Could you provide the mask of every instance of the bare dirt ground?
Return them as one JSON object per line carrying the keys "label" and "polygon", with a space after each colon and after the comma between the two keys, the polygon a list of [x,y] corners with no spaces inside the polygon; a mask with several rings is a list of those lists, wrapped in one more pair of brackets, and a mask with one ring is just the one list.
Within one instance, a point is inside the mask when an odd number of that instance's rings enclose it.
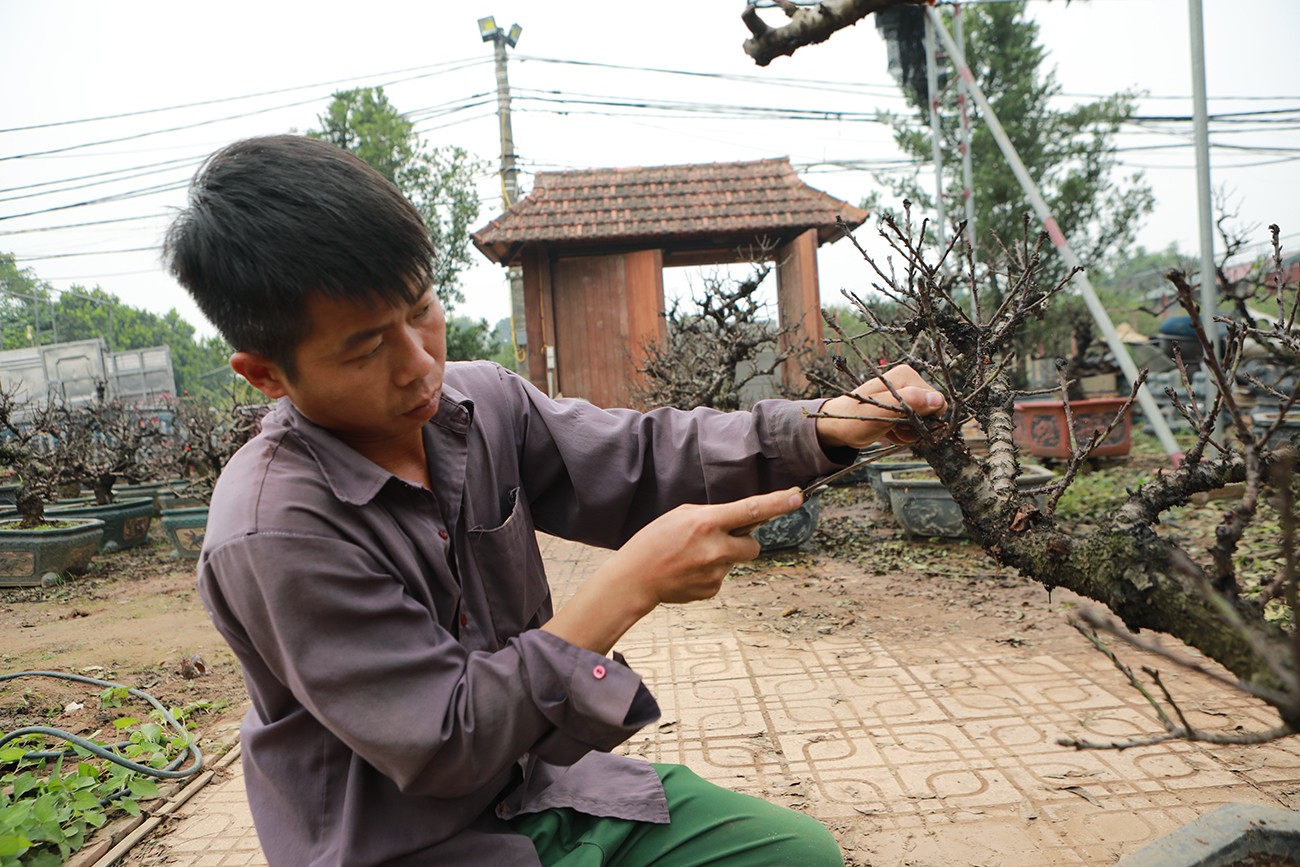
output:
{"label": "bare dirt ground", "polygon": [[[194,562],[171,559],[171,546],[155,526],[148,546],[96,556],[88,573],[52,588],[0,589],[0,675],[31,671],[58,671],[114,682],[145,691],[166,705],[192,709],[191,717],[201,737],[224,719],[238,716],[247,700],[237,663],[207,618],[194,589]],[[24,677],[0,683],[0,732],[10,732],[23,725],[46,725],[102,741],[114,741],[112,719],[128,714],[145,717],[149,706],[104,707],[99,698],[103,687],[43,677]],[[209,752],[220,745],[208,744]]]}

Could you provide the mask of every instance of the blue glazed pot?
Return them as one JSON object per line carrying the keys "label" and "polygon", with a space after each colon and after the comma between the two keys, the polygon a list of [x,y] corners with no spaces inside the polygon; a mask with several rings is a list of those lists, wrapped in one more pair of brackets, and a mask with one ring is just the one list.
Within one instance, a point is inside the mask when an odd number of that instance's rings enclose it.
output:
{"label": "blue glazed pot", "polygon": [[[884,472],[883,477],[894,516],[907,533],[917,536],[957,538],[965,535],[963,514],[948,490],[937,477],[932,469],[926,468]],[[1017,487],[1023,490],[1040,486],[1051,481],[1055,475],[1039,465],[1023,465],[1021,474],[1017,479]]]}
{"label": "blue glazed pot", "polygon": [[52,518],[96,518],[104,522],[104,531],[99,551],[112,552],[141,545],[147,541],[149,528],[154,514],[154,502],[152,498],[144,497],[118,501],[104,505],[53,506],[45,513]]}
{"label": "blue glazed pot", "polygon": [[98,549],[103,533],[104,522],[97,519],[67,519],[52,515],[48,519],[73,524],[67,527],[48,527],[36,529],[17,529],[18,520],[0,520],[0,587],[17,587],[40,586],[46,573],[61,573],[80,574],[85,572],[91,559]]}
{"label": "blue glazed pot", "polygon": [[179,559],[197,559],[201,551],[205,535],[208,510],[207,506],[167,510],[162,513],[161,519],[164,529],[174,548],[174,556]]}
{"label": "blue glazed pot", "polygon": [[815,493],[798,509],[774,519],[755,530],[753,536],[760,544],[760,553],[766,553],[795,547],[809,540],[815,530],[820,513],[820,493]]}

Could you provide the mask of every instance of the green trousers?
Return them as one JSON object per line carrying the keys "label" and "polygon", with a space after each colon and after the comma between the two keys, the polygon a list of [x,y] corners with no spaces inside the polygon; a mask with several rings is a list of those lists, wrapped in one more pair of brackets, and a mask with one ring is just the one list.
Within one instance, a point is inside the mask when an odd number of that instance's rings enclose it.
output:
{"label": "green trousers", "polygon": [[555,809],[517,817],[510,822],[514,829],[532,838],[545,867],[757,867],[843,867],[843,858],[837,843],[826,828],[808,816],[750,796],[736,793],[708,783],[681,765],[654,765],[664,784],[670,818],[668,825],[587,816],[570,809]]}

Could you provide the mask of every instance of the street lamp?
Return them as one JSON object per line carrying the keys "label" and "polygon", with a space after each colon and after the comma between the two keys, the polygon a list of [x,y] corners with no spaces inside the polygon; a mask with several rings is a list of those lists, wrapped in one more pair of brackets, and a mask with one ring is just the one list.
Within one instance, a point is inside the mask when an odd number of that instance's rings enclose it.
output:
{"label": "street lamp", "polygon": [[522,27],[516,23],[512,24],[508,30],[502,30],[496,23],[493,16],[488,16],[477,20],[482,41],[489,42],[502,41],[512,48],[517,46],[518,40],[522,32]]}

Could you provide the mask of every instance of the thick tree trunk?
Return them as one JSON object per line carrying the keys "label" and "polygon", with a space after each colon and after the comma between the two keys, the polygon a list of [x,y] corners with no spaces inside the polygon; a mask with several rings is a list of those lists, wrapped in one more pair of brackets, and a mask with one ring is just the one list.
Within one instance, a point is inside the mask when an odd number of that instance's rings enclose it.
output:
{"label": "thick tree trunk", "polygon": [[[1154,534],[1147,521],[1196,490],[1206,490],[1244,478],[1244,466],[1239,459],[1205,464],[1177,485],[1157,477],[1116,513],[1113,523],[1080,537],[1064,532],[1029,500],[1001,484],[997,446],[1011,442],[1009,428],[990,432],[990,452],[985,473],[952,439],[915,450],[932,465],[961,507],[972,535],[998,563],[1013,567],[1048,588],[1062,587],[1106,606],[1132,630],[1147,629],[1169,634],[1223,665],[1239,679],[1261,690],[1293,692],[1298,673],[1293,666],[1289,637],[1248,608],[1254,603],[1208,592],[1209,581],[1185,553]],[[1256,649],[1264,649],[1276,665],[1280,664],[1293,683],[1284,684]],[[1227,622],[1225,607],[1241,613],[1237,623]]]}
{"label": "thick tree trunk", "polygon": [[925,5],[927,0],[825,0],[814,6],[795,7],[791,3],[785,10],[790,19],[787,24],[773,28],[760,19],[754,6],[747,6],[742,15],[742,19],[753,35],[743,46],[745,52],[750,55],[759,66],[766,66],[777,57],[790,55],[803,46],[823,42],[836,32],[857,22],[872,13],[903,4]]}

